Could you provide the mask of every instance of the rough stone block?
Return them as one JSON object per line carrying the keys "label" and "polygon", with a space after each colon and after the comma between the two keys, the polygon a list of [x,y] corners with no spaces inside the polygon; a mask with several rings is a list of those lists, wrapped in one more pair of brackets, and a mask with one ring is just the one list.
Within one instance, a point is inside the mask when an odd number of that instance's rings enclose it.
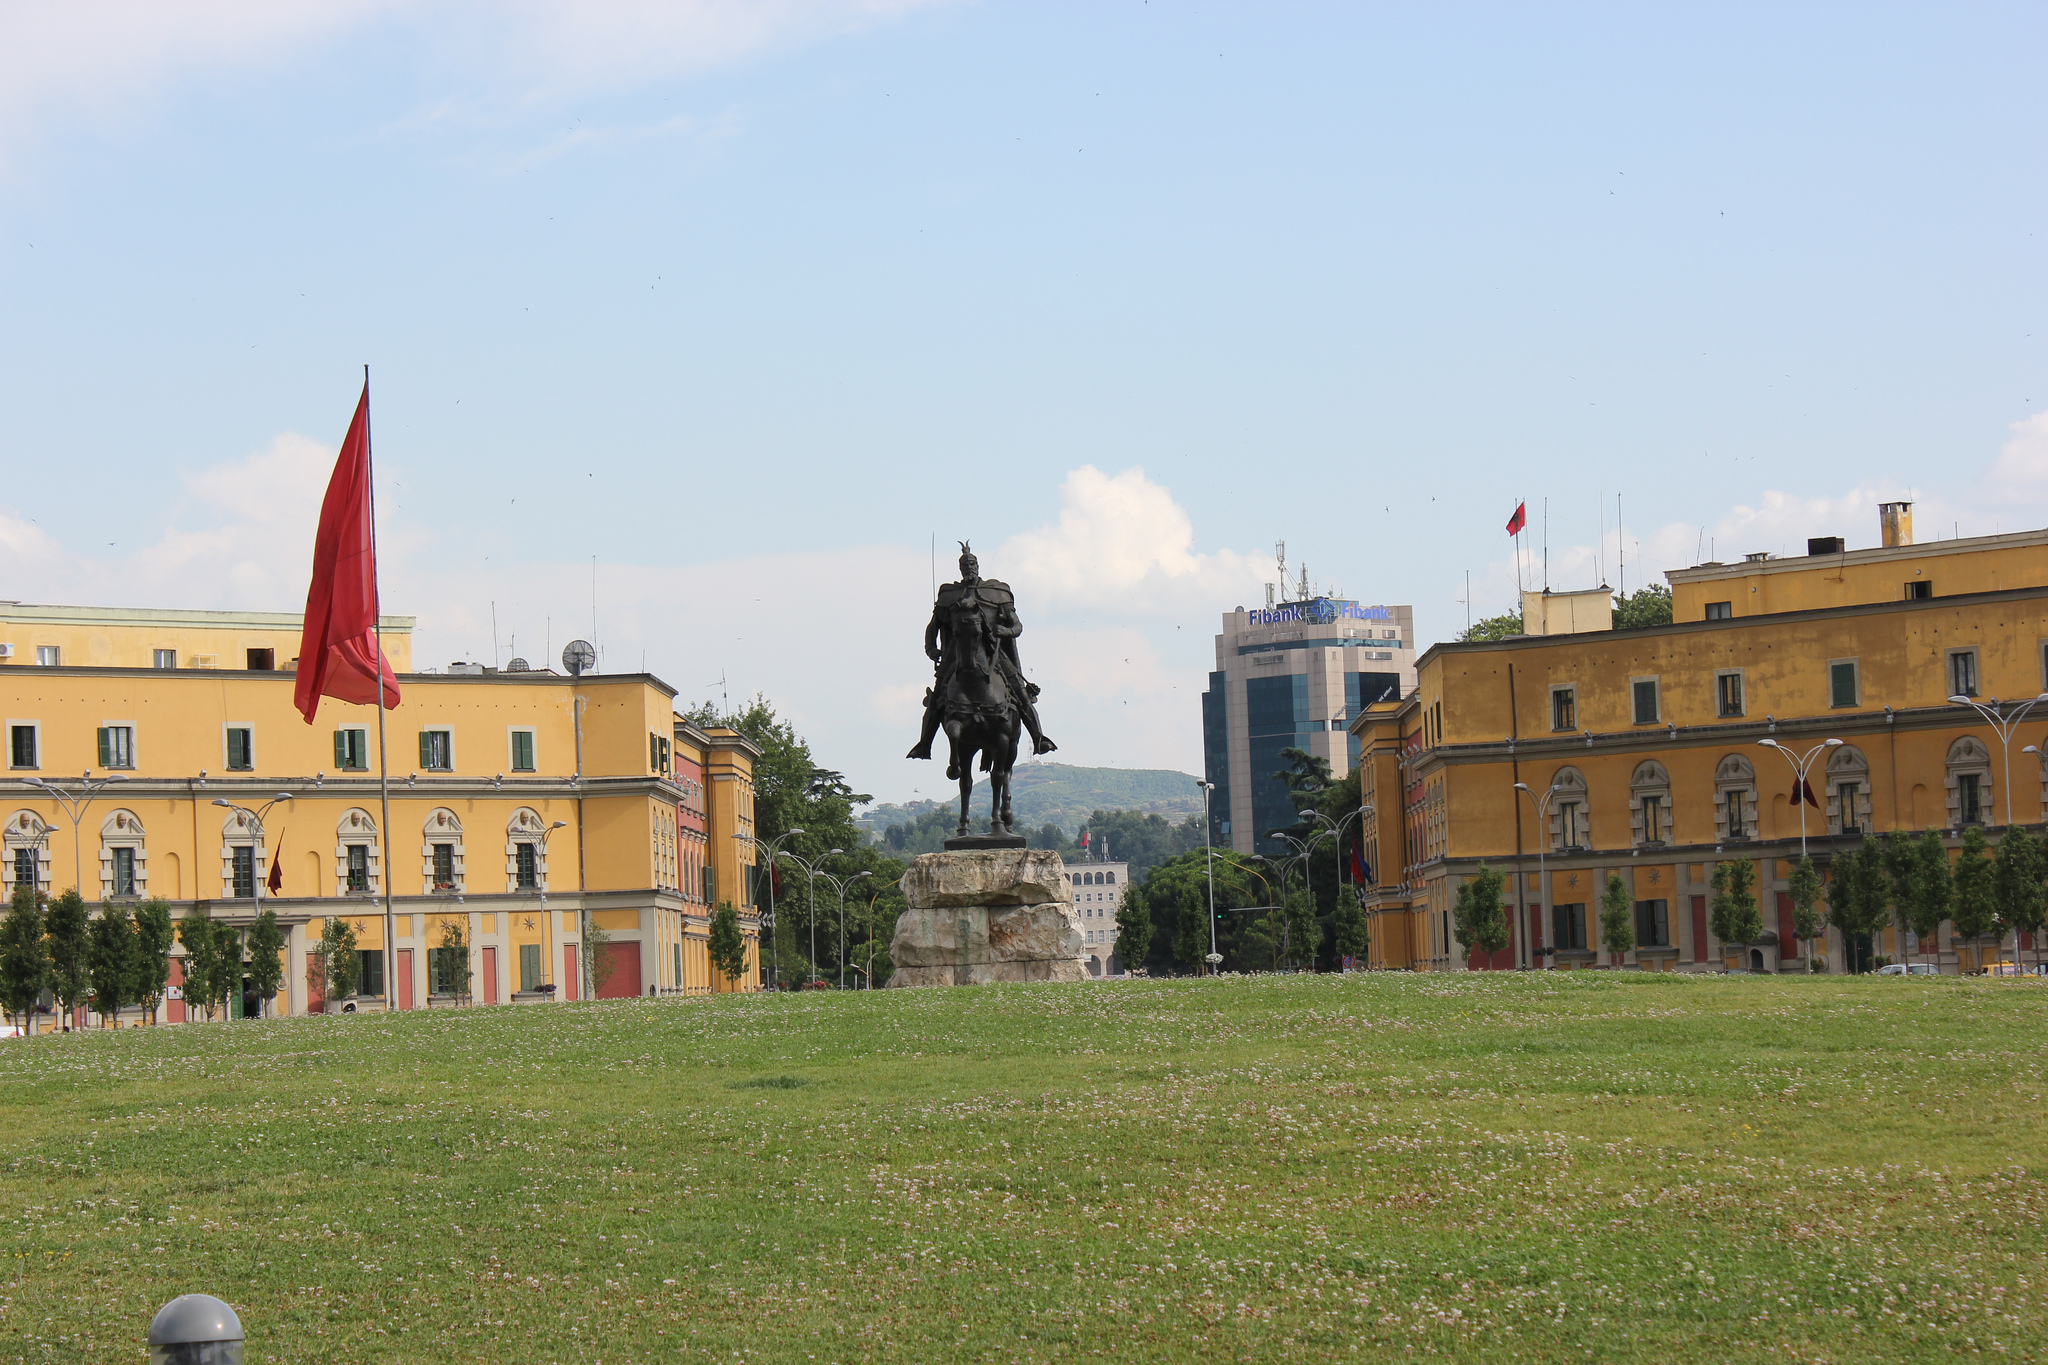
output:
{"label": "rough stone block", "polygon": [[910,905],[898,918],[891,951],[896,968],[888,984],[892,987],[988,984],[994,982],[1086,980],[1081,958],[1085,937],[1070,902],[1068,877],[1061,859],[1049,850],[956,851],[919,856],[901,881]]}
{"label": "rough stone block", "polygon": [[1062,858],[1055,851],[1021,849],[964,851],[922,855],[916,858],[900,883],[911,906],[956,906],[1064,902],[1071,901],[1071,887]]}

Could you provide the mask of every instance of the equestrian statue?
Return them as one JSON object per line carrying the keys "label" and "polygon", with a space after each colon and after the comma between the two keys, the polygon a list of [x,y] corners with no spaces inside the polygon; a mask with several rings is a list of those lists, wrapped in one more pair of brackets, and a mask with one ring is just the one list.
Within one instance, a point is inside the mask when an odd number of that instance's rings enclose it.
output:
{"label": "equestrian statue", "polygon": [[1015,643],[1022,631],[1011,590],[1004,582],[980,578],[978,561],[967,542],[961,542],[960,580],[940,586],[924,639],[925,653],[936,665],[934,685],[926,691],[922,733],[907,758],[931,759],[934,736],[943,727],[950,746],[947,776],[960,782],[961,804],[957,838],[968,838],[974,759],[978,752],[992,789],[990,838],[1021,847],[1022,839],[1011,834],[1010,781],[1022,730],[1031,734],[1034,755],[1050,754],[1057,746],[1043,733],[1034,703],[1040,689],[1025,679]]}

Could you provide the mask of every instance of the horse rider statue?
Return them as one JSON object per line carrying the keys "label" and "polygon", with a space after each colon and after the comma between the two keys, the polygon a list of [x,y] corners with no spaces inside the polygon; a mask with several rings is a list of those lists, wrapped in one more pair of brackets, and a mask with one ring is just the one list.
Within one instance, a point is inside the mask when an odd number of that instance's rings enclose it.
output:
{"label": "horse rider statue", "polygon": [[929,760],[934,738],[945,719],[948,696],[959,694],[957,674],[964,630],[981,629],[998,642],[997,663],[1022,724],[1032,737],[1034,756],[1053,752],[1058,746],[1043,733],[1035,705],[1040,688],[1024,678],[1016,642],[1023,629],[1016,613],[1012,590],[1003,581],[982,579],[977,559],[968,542],[961,542],[960,580],[941,585],[924,636],[924,652],[936,664],[934,686],[925,692],[921,737],[906,757]]}

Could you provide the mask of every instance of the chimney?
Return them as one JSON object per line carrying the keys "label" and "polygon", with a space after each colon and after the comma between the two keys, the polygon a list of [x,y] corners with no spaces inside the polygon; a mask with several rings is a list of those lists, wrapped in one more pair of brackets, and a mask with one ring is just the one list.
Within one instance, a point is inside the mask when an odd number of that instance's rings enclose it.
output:
{"label": "chimney", "polygon": [[1889,502],[1880,504],[1881,544],[1885,547],[1897,547],[1913,545],[1912,514],[1912,502]]}

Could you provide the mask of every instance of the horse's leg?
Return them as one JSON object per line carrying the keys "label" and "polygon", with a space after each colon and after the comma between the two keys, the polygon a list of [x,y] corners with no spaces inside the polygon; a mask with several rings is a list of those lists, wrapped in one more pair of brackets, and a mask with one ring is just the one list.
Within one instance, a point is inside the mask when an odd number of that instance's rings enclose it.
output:
{"label": "horse's leg", "polygon": [[958,754],[959,784],[961,804],[958,834],[965,837],[970,831],[970,814],[974,777],[972,761],[975,753],[975,739],[971,736],[966,736],[960,741]]}
{"label": "horse's leg", "polygon": [[1015,820],[1011,802],[1011,786],[1014,764],[1019,742],[1019,724],[1013,719],[1009,724],[1006,731],[991,748],[995,760],[991,775],[992,797],[992,811],[1001,833],[1008,834]]}

